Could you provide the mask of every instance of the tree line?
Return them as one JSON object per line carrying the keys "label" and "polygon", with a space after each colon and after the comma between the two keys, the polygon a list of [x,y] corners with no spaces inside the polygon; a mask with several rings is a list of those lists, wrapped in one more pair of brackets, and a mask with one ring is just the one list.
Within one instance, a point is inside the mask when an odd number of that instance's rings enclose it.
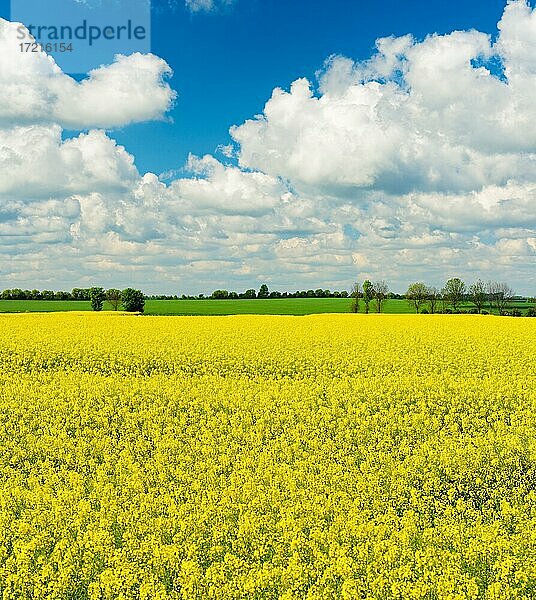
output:
{"label": "tree line", "polygon": [[238,293],[233,291],[221,290],[216,290],[208,297],[211,299],[267,299],[290,298],[346,298],[349,296],[348,291],[332,291],[320,288],[293,292],[282,292],[274,290],[270,291],[267,284],[263,283],[257,292],[255,289],[249,289],[242,293]]}
{"label": "tree line", "polygon": [[[411,283],[403,296],[417,313],[431,314],[438,313],[460,313],[467,312],[475,314],[488,314],[495,311],[502,315],[521,316],[521,311],[514,307],[509,313],[508,308],[515,298],[515,292],[507,283],[495,281],[484,282],[480,279],[468,286],[460,278],[456,277],[448,280],[440,291],[437,287],[429,286],[422,282]],[[382,313],[385,300],[389,298],[389,288],[385,281],[372,282],[366,279],[360,287],[359,281],[355,283],[351,293],[352,300],[351,311],[369,313],[373,305],[376,312]],[[530,307],[528,311],[528,316],[536,316],[536,308]],[[474,306],[468,310],[462,310],[462,306],[470,302]],[[528,298],[529,302],[536,302],[535,298]]]}
{"label": "tree line", "polygon": [[[107,290],[101,287],[81,288],[73,288],[70,292],[66,291],[7,289],[0,293],[0,300],[37,300],[90,301],[93,309],[97,311],[102,310],[105,300],[116,310],[123,309],[130,312],[143,312],[146,299],[161,300],[220,300],[298,298],[351,298],[351,312],[382,312],[387,299],[406,299],[417,313],[429,313],[470,312],[479,313],[496,312],[506,314],[515,294],[512,288],[506,283],[494,281],[484,282],[480,279],[468,286],[458,277],[449,279],[441,290],[421,282],[411,283],[404,295],[392,292],[385,281],[372,282],[366,279],[361,286],[357,281],[351,291],[332,291],[320,288],[291,292],[271,291],[266,283],[262,284],[258,291],[252,288],[240,293],[219,289],[214,291],[209,295],[157,295],[145,296],[142,291],[131,288],[120,290],[112,288]],[[470,310],[461,310],[468,302],[474,304]],[[514,307],[511,314],[517,316],[522,313]],[[528,316],[534,316],[535,308],[529,308]],[[529,302],[536,303],[536,298],[528,298]]]}
{"label": "tree line", "polygon": [[61,291],[57,292],[47,290],[41,291],[37,290],[7,289],[0,294],[0,299],[5,300],[42,300],[51,301],[55,300],[66,301],[90,301],[93,311],[101,311],[106,300],[116,312],[121,308],[128,312],[143,312],[145,303],[145,295],[139,290],[128,288],[121,290],[113,288],[106,290],[101,287],[92,287],[90,288],[75,288],[70,292]]}
{"label": "tree line", "polygon": [[[219,289],[208,295],[201,293],[197,295],[169,295],[161,294],[144,296],[148,299],[155,300],[197,300],[248,299],[300,298],[349,298],[349,291],[332,291],[320,288],[293,292],[284,292],[269,290],[267,284],[262,284],[258,291],[254,289],[248,289],[243,292],[230,291]],[[35,290],[25,290],[17,288],[7,289],[0,293],[0,299],[7,300],[44,300],[49,301],[53,300],[68,301],[91,301],[92,290],[104,288],[74,288],[70,291]],[[396,293],[391,296],[397,297]]]}

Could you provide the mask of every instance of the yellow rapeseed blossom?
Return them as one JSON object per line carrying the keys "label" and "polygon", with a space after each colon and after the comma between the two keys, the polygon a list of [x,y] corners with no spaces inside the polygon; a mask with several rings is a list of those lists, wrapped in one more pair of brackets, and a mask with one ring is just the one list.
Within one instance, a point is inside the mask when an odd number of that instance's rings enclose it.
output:
{"label": "yellow rapeseed blossom", "polygon": [[536,597],[536,319],[448,315],[327,315],[303,317],[247,316],[225,317],[137,317],[129,314],[54,314],[0,316],[0,594],[1,600],[110,599],[372,599],[503,600]]}

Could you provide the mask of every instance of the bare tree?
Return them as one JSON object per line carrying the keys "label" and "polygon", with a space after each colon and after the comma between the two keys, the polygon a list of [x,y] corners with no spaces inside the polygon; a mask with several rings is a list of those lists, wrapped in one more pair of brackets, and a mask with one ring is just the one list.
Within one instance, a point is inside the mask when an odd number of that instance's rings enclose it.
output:
{"label": "bare tree", "polygon": [[430,309],[430,313],[432,314],[436,313],[437,305],[441,298],[441,293],[439,289],[435,287],[427,287],[427,298]]}
{"label": "bare tree", "polygon": [[375,282],[373,285],[374,296],[376,301],[377,312],[380,313],[382,312],[382,307],[383,303],[386,299],[389,292],[389,288],[386,282],[382,280],[383,281]]}
{"label": "bare tree", "polygon": [[487,290],[490,307],[490,312],[495,307],[500,314],[505,311],[515,294],[514,290],[507,284],[503,282],[497,282],[489,281],[487,285]]}
{"label": "bare tree", "polygon": [[428,290],[425,284],[421,282],[416,282],[409,286],[405,296],[410,305],[412,305],[415,309],[416,313],[420,313],[420,308],[426,301],[428,294]]}
{"label": "bare tree", "polygon": [[116,289],[109,289],[106,293],[106,299],[110,304],[115,311],[117,311],[122,302],[121,291]]}
{"label": "bare tree", "polygon": [[486,286],[482,280],[479,279],[469,287],[469,291],[470,299],[477,309],[478,313],[480,313],[484,307],[487,297]]}
{"label": "bare tree", "polygon": [[446,282],[445,286],[442,291],[442,293],[445,299],[453,308],[456,311],[464,299],[466,292],[466,288],[465,284],[461,279],[457,278],[451,278]]}
{"label": "bare tree", "polygon": [[497,283],[490,280],[487,282],[486,287],[487,298],[489,307],[489,311],[492,312],[495,304],[495,299],[497,292],[496,287]]}
{"label": "bare tree", "polygon": [[359,282],[356,282],[353,286],[350,295],[352,299],[350,310],[350,311],[354,313],[358,313],[359,311],[359,300],[361,292],[360,291],[360,287]]}

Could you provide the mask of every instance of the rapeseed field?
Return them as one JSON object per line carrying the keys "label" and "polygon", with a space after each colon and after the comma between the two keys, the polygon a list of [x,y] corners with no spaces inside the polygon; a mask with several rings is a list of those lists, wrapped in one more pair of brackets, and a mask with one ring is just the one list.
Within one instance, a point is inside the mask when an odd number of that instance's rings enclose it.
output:
{"label": "rapeseed field", "polygon": [[1,599],[357,599],[500,600],[536,597],[536,319],[454,315],[324,315],[304,317],[245,316],[225,317],[142,317],[118,314],[1,315],[0,320],[0,593]]}

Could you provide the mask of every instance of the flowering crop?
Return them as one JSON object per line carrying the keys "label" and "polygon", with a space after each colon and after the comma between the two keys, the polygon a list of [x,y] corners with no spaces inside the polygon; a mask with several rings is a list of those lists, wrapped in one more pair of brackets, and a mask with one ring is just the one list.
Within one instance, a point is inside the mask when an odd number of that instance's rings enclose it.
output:
{"label": "flowering crop", "polygon": [[72,314],[0,316],[0,591],[2,599],[333,599],[509,599],[536,598],[536,365],[534,356],[535,320],[452,315],[328,315],[304,317],[140,317],[117,314]]}

